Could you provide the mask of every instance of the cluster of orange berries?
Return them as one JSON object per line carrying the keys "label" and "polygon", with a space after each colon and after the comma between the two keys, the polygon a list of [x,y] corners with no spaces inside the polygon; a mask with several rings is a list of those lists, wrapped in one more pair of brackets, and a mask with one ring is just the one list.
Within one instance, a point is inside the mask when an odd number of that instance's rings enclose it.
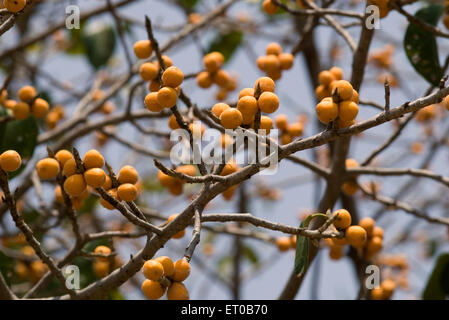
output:
{"label": "cluster of orange berries", "polygon": [[54,105],[47,114],[46,119],[45,119],[47,127],[50,129],[54,129],[59,121],[63,119],[65,117],[65,113],[64,108],[62,105]]}
{"label": "cluster of orange berries", "polygon": [[180,91],[180,86],[184,79],[184,75],[182,71],[178,68],[174,66],[169,66],[163,73],[161,79],[162,86],[157,91],[153,91],[146,95],[144,102],[147,109],[154,112],[158,112],[166,108],[170,108],[176,105]]}
{"label": "cluster of orange berries", "polygon": [[4,106],[7,109],[11,110],[14,118],[18,120],[22,120],[27,118],[31,113],[37,118],[43,118],[47,113],[49,109],[49,105],[47,101],[39,97],[35,88],[31,86],[23,86],[17,93],[19,101],[7,99],[8,94],[6,90],[2,91],[0,101]]}
{"label": "cluster of orange berries", "polygon": [[370,5],[374,5],[378,7],[379,9],[379,18],[384,18],[388,15],[390,11],[389,6],[389,0],[367,0],[367,4]]}
{"label": "cluster of orange berries", "polygon": [[275,123],[276,127],[280,130],[280,141],[282,145],[288,144],[288,143],[292,142],[294,138],[301,137],[303,133],[304,127],[306,121],[306,117],[298,117],[298,121],[292,122],[294,123],[289,123],[287,115],[283,114],[279,114],[275,119]]}
{"label": "cluster of orange berries", "polygon": [[[158,179],[161,185],[167,188],[172,195],[176,196],[181,195],[183,191],[184,181],[180,179],[167,175],[159,170],[158,173]],[[183,165],[178,167],[175,171],[185,174],[189,176],[196,176],[196,167],[193,165]]]}
{"label": "cluster of orange berries", "polygon": [[[339,128],[344,128],[353,125],[358,112],[358,105],[359,97],[357,91],[353,89],[352,85],[347,80],[341,80],[342,76],[341,69],[335,67],[330,70],[320,72],[319,77],[320,85],[316,90],[317,96],[320,101],[316,107],[316,113],[319,119],[322,123],[327,124],[337,119],[338,117],[338,122]],[[333,93],[338,93],[338,101],[334,101]]]}
{"label": "cluster of orange berries", "polygon": [[[38,259],[33,248],[28,245],[24,245],[20,250],[21,255],[25,256],[28,259],[18,259],[18,260],[14,268],[14,270],[18,277],[22,280],[26,280],[30,281],[34,283],[38,282],[45,274],[49,269],[45,263]],[[27,242],[24,238],[22,242]]]}
{"label": "cluster of orange berries", "polygon": [[217,94],[217,100],[222,100],[226,99],[228,92],[234,91],[237,85],[236,80],[231,77],[227,71],[221,69],[224,63],[224,56],[219,52],[215,52],[207,53],[203,58],[203,63],[205,70],[199,73],[196,78],[198,86],[205,89],[211,87],[215,83],[220,89]]}
{"label": "cluster of orange berries", "polygon": [[348,244],[359,250],[363,250],[361,252],[366,259],[370,259],[382,249],[383,245],[383,229],[375,225],[375,221],[371,218],[367,217],[360,220],[358,225],[351,225],[351,215],[346,209],[338,209],[333,214],[334,216],[338,214],[338,216],[334,222],[334,226],[337,230],[344,231],[345,235],[343,239],[335,238],[326,241],[330,247],[330,251],[329,254],[331,259],[338,260],[342,258],[344,246]]}
{"label": "cluster of orange berries", "polygon": [[[259,111],[270,114],[276,111],[279,106],[279,99],[275,93],[275,83],[270,77],[261,77],[256,82],[254,88],[245,88],[240,91],[239,96],[239,100],[237,104],[237,108],[232,108],[228,105],[224,103],[215,104],[212,109],[212,113],[218,118],[219,118],[223,127],[227,129],[235,129],[241,125],[248,125],[252,128],[254,128],[254,122],[256,113]],[[267,135],[273,127],[273,122],[271,118],[262,115],[260,121],[260,129],[266,130]]]}
{"label": "cluster of orange berries", "polygon": [[22,161],[20,154],[17,151],[13,150],[8,150],[3,152],[0,156],[0,167],[3,171],[8,172],[12,172],[18,170],[22,163]]}
{"label": "cluster of orange berries", "polygon": [[146,297],[151,300],[156,300],[162,297],[166,293],[168,300],[189,300],[189,293],[183,282],[190,274],[190,263],[184,258],[173,263],[169,257],[165,256],[162,256],[145,262],[142,268],[142,272],[146,279],[142,284],[141,288]]}
{"label": "cluster of orange berries", "polygon": [[25,8],[27,1],[25,0],[3,0],[3,5],[9,12],[13,13],[17,13],[21,11]]}
{"label": "cluster of orange berries", "polygon": [[[129,202],[135,200],[139,194],[141,190],[141,186],[139,182],[139,175],[136,169],[129,165],[124,165],[120,170],[117,178],[117,182],[118,186],[114,186],[110,177],[106,175],[106,180],[102,187],[114,198],[119,201],[125,201]],[[113,210],[114,206],[102,197],[100,202],[102,206],[109,210]]]}
{"label": "cluster of orange berries", "polygon": [[289,53],[282,52],[282,48],[279,43],[274,42],[267,45],[266,50],[266,55],[258,57],[257,61],[257,65],[260,70],[266,73],[266,75],[274,80],[279,80],[282,76],[282,71],[291,69],[293,65],[294,60],[294,56]]}
{"label": "cluster of orange berries", "polygon": [[285,252],[291,249],[296,250],[296,243],[297,239],[296,235],[291,235],[293,236],[282,236],[276,239],[276,243],[277,247],[280,252]]}
{"label": "cluster of orange berries", "polygon": [[102,245],[95,247],[94,253],[101,256],[95,258],[93,262],[93,271],[95,275],[99,278],[105,277],[112,271],[120,266],[121,262],[117,254],[114,259],[111,255],[111,250],[109,247]]}

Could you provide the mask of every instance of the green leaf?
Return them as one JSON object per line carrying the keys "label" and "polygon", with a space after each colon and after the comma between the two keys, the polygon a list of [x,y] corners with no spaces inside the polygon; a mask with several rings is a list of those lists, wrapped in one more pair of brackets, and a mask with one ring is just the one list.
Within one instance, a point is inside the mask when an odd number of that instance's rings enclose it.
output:
{"label": "green leaf", "polygon": [[[297,276],[303,275],[307,269],[309,261],[309,238],[297,235],[297,242],[295,258],[295,262],[294,271]],[[319,216],[328,217],[327,215],[321,213],[317,213],[308,216],[305,220],[301,223],[300,228],[308,228],[310,221],[314,218]]]}
{"label": "green leaf", "polygon": [[[29,160],[32,156],[37,143],[38,132],[39,132],[36,120],[33,116],[30,116],[23,120],[15,120],[7,122],[6,128],[0,143],[0,153],[11,149],[17,151],[21,156],[23,160]],[[22,164],[21,168],[17,170],[9,175],[11,179],[19,174],[24,169],[24,164]]]}
{"label": "green leaf", "polygon": [[116,40],[114,30],[111,25],[100,22],[94,22],[82,29],[82,41],[84,46],[86,50],[86,55],[90,64],[96,69],[97,69],[107,64],[107,63],[113,54],[116,44]]}
{"label": "green leaf", "polygon": [[225,62],[229,60],[240,45],[243,39],[243,33],[239,31],[230,31],[230,32],[218,34],[211,43],[209,47],[208,52],[218,51],[218,52],[222,53],[225,59]]}
{"label": "green leaf", "polygon": [[257,252],[251,247],[247,245],[244,245],[242,249],[244,255],[252,264],[257,265],[259,262],[259,258]]}
{"label": "green leaf", "polygon": [[[424,30],[416,24],[410,23],[407,29],[404,40],[404,48],[407,56],[412,65],[419,74],[430,83],[435,86],[438,85],[443,73],[442,69],[439,62],[438,49],[436,38],[433,34]],[[443,13],[443,6],[439,5],[429,5],[417,11],[415,17],[435,26]]]}
{"label": "green leaf", "polygon": [[69,54],[75,55],[84,54],[86,51],[84,44],[82,40],[82,34],[81,30],[83,30],[85,26],[85,21],[81,21],[79,29],[75,28],[69,30],[70,40],[71,44],[69,48],[67,48],[65,52]]}
{"label": "green leaf", "polygon": [[179,2],[183,7],[188,9],[192,9],[196,6],[199,1],[197,0],[179,0]]}
{"label": "green leaf", "polygon": [[426,287],[423,292],[423,299],[428,300],[442,300],[446,298],[449,294],[449,253],[445,253],[440,255],[430,276]]}

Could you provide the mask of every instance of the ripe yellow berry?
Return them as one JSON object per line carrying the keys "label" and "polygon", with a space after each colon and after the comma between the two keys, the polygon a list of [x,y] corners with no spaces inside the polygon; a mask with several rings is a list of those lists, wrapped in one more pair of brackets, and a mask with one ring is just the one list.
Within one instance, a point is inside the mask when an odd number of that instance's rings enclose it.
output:
{"label": "ripe yellow berry", "polygon": [[235,129],[241,125],[243,120],[243,118],[242,113],[238,110],[234,108],[230,108],[228,109],[223,111],[220,117],[221,124],[222,124],[224,128],[229,129]]}
{"label": "ripe yellow berry", "polygon": [[222,112],[228,109],[230,109],[230,106],[228,104],[224,103],[217,103],[212,107],[211,112],[219,119],[222,113]]}
{"label": "ripe yellow berry", "polygon": [[164,270],[163,265],[159,262],[155,260],[149,260],[145,262],[143,266],[142,271],[144,275],[147,279],[155,281],[159,280],[163,275],[164,277]]}
{"label": "ripe yellow berry", "polygon": [[182,83],[184,79],[184,75],[182,71],[178,68],[174,66],[171,66],[164,71],[162,75],[162,82],[164,86],[166,86],[174,88],[178,87]]}
{"label": "ripe yellow berry", "polygon": [[322,101],[324,98],[329,97],[330,97],[331,93],[329,88],[323,85],[319,85],[316,89],[315,92],[316,98],[317,96],[318,101]]}
{"label": "ripe yellow berry", "polygon": [[48,102],[43,99],[39,98],[37,98],[34,102],[31,108],[31,110],[33,114],[36,118],[43,118],[47,113],[49,109],[49,105]]}
{"label": "ripe yellow berry", "polygon": [[76,174],[69,176],[64,183],[64,190],[71,196],[78,196],[84,192],[86,188],[86,183],[82,174]]}
{"label": "ripe yellow berry", "polygon": [[350,213],[347,210],[343,209],[339,209],[341,210],[337,210],[333,213],[333,217],[334,216],[338,214],[338,216],[334,222],[333,221],[334,226],[338,229],[344,229],[348,228],[351,224],[351,217]]}
{"label": "ripe yellow berry", "polygon": [[332,89],[332,94],[336,89],[337,91],[341,101],[350,100],[352,99],[353,93],[354,90],[352,86],[348,81],[344,80],[340,80],[333,82],[331,87]]}
{"label": "ripe yellow berry", "polygon": [[64,167],[63,168],[63,174],[67,177],[74,175],[77,171],[76,160],[73,158],[66,160]]}
{"label": "ripe yellow berry", "polygon": [[253,97],[254,95],[254,89],[252,88],[246,88],[242,89],[239,93],[239,99],[240,99],[245,96],[249,96]]}
{"label": "ripe yellow berry", "polygon": [[160,81],[155,80],[151,80],[153,81],[150,81],[148,88],[149,88],[150,92],[156,92],[156,93],[160,90],[161,86],[159,82]]}
{"label": "ripe yellow berry", "polygon": [[86,170],[93,168],[102,168],[104,164],[104,159],[102,155],[97,150],[93,149],[90,149],[85,155],[83,159],[83,163]]}
{"label": "ripe yellow berry", "polygon": [[23,102],[29,102],[38,95],[34,87],[30,86],[23,86],[18,92],[18,98]]}
{"label": "ripe yellow berry", "polygon": [[[173,180],[174,185],[168,187],[171,193],[173,191],[172,195],[179,195],[175,193],[177,191],[176,187],[181,186],[181,193],[182,191],[182,183],[178,183],[179,180],[172,178]],[[179,239],[185,236],[185,230],[181,230],[171,237],[174,239]],[[170,216],[167,221],[170,223],[172,221],[178,216],[178,214],[174,214]]]}
{"label": "ripe yellow berry", "polygon": [[384,231],[381,227],[377,226],[374,226],[372,233],[372,237],[378,237],[382,239],[383,239],[384,235]]}
{"label": "ripe yellow berry", "polygon": [[396,284],[393,280],[389,279],[386,279],[381,282],[380,287],[382,288],[383,294],[383,298],[386,299],[390,299],[394,292],[396,288]]}
{"label": "ripe yellow berry", "polygon": [[383,242],[382,238],[378,237],[372,237],[367,241],[366,250],[366,254],[368,258],[370,258],[374,255],[381,251],[383,246]]}
{"label": "ripe yellow berry", "polygon": [[203,61],[205,67],[208,72],[213,73],[220,69],[224,62],[224,58],[222,54],[219,52],[212,52],[204,56]]}
{"label": "ripe yellow berry", "polygon": [[170,277],[173,275],[174,271],[174,265],[172,260],[167,256],[161,256],[154,259],[154,260],[162,264],[165,276]]}
{"label": "ripe yellow berry", "polygon": [[343,249],[344,247],[337,245],[333,245],[330,247],[329,256],[332,260],[339,260],[343,257],[344,253]]}
{"label": "ripe yellow berry", "polygon": [[212,86],[213,82],[213,80],[209,72],[205,71],[198,73],[196,80],[197,78],[197,84],[202,88],[208,88]]}
{"label": "ripe yellow berry", "polygon": [[30,108],[28,104],[24,102],[19,102],[15,104],[13,111],[13,115],[15,119],[20,120],[26,119],[29,116],[30,112]]}
{"label": "ripe yellow berry", "polygon": [[56,186],[55,190],[54,188],[54,193],[55,201],[61,204],[65,203],[64,202],[64,198],[62,194],[62,191],[60,186]]}
{"label": "ripe yellow berry", "polygon": [[271,92],[263,92],[257,101],[259,107],[261,111],[269,114],[273,113],[278,109],[279,105],[279,99],[277,95]]}
{"label": "ripe yellow berry", "polygon": [[47,158],[40,160],[36,165],[36,170],[38,175],[40,179],[50,179],[54,178],[58,175],[60,168],[59,162],[55,159],[51,158]]}
{"label": "ripe yellow berry", "polygon": [[170,116],[168,121],[168,125],[170,129],[175,130],[180,128],[180,127],[174,114]]}
{"label": "ripe yellow berry", "polygon": [[348,244],[347,240],[344,238],[338,239],[340,238],[332,238],[332,241],[333,245],[342,246],[344,246]]}
{"label": "ripe yellow berry", "polygon": [[342,80],[343,78],[343,72],[341,68],[337,67],[333,67],[328,71],[331,72],[335,79],[336,80]]}
{"label": "ripe yellow berry", "polygon": [[263,5],[262,3],[262,8],[265,13],[269,15],[271,15],[275,14],[277,10],[277,6],[270,0],[264,0]]}
{"label": "ripe yellow berry", "polygon": [[338,126],[340,129],[349,127],[355,124],[355,120],[350,121],[346,122],[341,120],[342,119],[338,119]]}
{"label": "ripe yellow berry", "polygon": [[190,176],[195,176],[196,174],[196,167],[193,165],[183,165],[176,168],[177,173],[178,172],[183,173]]}
{"label": "ripe yellow berry", "polygon": [[151,93],[147,94],[144,100],[145,105],[148,110],[154,112],[159,112],[163,110],[165,108],[161,106],[157,100],[157,92],[149,92]]}
{"label": "ripe yellow berry", "polygon": [[146,297],[151,300],[156,300],[160,298],[164,295],[166,290],[158,281],[154,281],[146,279],[142,284],[141,288]]}
{"label": "ripe yellow berry", "polygon": [[146,81],[150,81],[155,79],[158,75],[159,71],[159,69],[154,63],[148,62],[143,64],[142,64],[139,69],[139,73],[142,79]]}
{"label": "ripe yellow berry", "polygon": [[278,56],[273,55],[269,55],[265,57],[263,61],[263,71],[267,72],[268,73],[275,73],[278,71],[280,71],[280,60]]}
{"label": "ripe yellow berry", "polygon": [[59,150],[55,155],[55,157],[58,161],[62,169],[68,160],[73,159],[74,159],[72,154],[70,151],[66,150]]}
{"label": "ripe yellow berry", "polygon": [[[171,195],[176,196],[178,196],[182,194],[183,190],[183,185],[181,184],[176,184],[176,185],[168,187],[168,191],[169,191]],[[176,235],[171,238],[181,238],[184,236],[185,232],[184,230],[183,230]],[[181,235],[182,233],[182,237]],[[177,236],[178,235],[180,236]]]}
{"label": "ripe yellow berry", "polygon": [[291,242],[290,237],[283,236],[276,239],[276,244],[278,248],[279,251],[283,252],[288,251],[291,247]]}
{"label": "ripe yellow berry", "polygon": [[111,178],[107,175],[106,174],[105,181],[102,187],[103,187],[103,189],[107,191],[108,190],[112,188],[112,182]]}
{"label": "ripe yellow berry", "polygon": [[179,260],[174,263],[174,272],[172,278],[173,280],[177,282],[181,282],[185,280],[190,274],[190,266],[189,262],[185,259],[184,258],[180,260]]}
{"label": "ripe yellow berry", "polygon": [[7,109],[13,110],[15,106],[17,103],[17,101],[13,100],[6,100],[4,103],[4,107]]}
{"label": "ripe yellow berry", "polygon": [[[109,210],[112,210],[116,208],[110,203],[106,200],[102,198],[100,200],[101,205],[105,208]],[[114,198],[117,199],[117,190],[115,189],[111,189],[107,191],[108,194]]]}
{"label": "ripe yellow berry", "polygon": [[270,133],[270,131],[273,127],[273,123],[272,119],[267,116],[261,116],[260,123],[260,130],[265,130],[265,133],[268,134]]}
{"label": "ripe yellow berry", "polygon": [[279,130],[283,131],[287,130],[288,122],[288,118],[285,114],[281,114],[277,116],[276,115],[275,122],[276,126]]}
{"label": "ripe yellow berry", "polygon": [[3,3],[6,9],[10,12],[15,13],[19,12],[25,8],[26,4],[26,0],[4,0]]}
{"label": "ripe yellow berry", "polygon": [[182,282],[173,282],[170,286],[167,291],[167,299],[170,300],[189,300],[189,293],[187,289]]}
{"label": "ripe yellow berry", "polygon": [[292,137],[297,137],[302,136],[303,132],[303,124],[299,122],[294,123],[290,124],[287,127],[287,133]]}
{"label": "ripe yellow berry", "polygon": [[271,43],[269,43],[266,48],[266,54],[269,55],[275,55],[277,56],[281,54],[282,52],[282,48],[279,43],[273,42]]}
{"label": "ripe yellow berry", "polygon": [[294,61],[294,57],[292,54],[288,53],[282,53],[279,55],[279,59],[280,65],[281,70],[288,70],[292,68]]}
{"label": "ripe yellow berry", "polygon": [[152,49],[151,42],[150,40],[139,40],[141,41],[137,41],[134,45],[134,52],[137,58],[142,59],[146,59],[150,57],[152,53]]}
{"label": "ripe yellow berry", "polygon": [[84,172],[84,178],[86,182],[87,185],[93,188],[99,188],[103,186],[106,180],[106,175],[104,171],[102,169],[98,168],[93,168]]}
{"label": "ripe yellow berry", "polygon": [[379,18],[384,18],[388,15],[389,11],[388,4],[389,0],[369,0],[366,2],[370,5],[376,5],[379,9]]}
{"label": "ripe yellow berry", "polygon": [[375,221],[371,218],[369,217],[364,217],[366,218],[362,218],[359,222],[359,224],[366,232],[368,237],[370,237],[371,236],[375,225]]}
{"label": "ripe yellow berry", "polygon": [[346,231],[345,235],[346,239],[351,246],[358,248],[362,247],[365,243],[367,238],[366,230],[359,226],[351,226],[346,229]]}
{"label": "ripe yellow berry", "polygon": [[275,85],[274,81],[271,78],[267,77],[260,77],[256,82],[254,87],[254,91],[257,92],[257,88],[260,87],[260,93],[267,91],[272,92],[276,91],[275,90]]}
{"label": "ripe yellow berry", "polygon": [[355,102],[351,101],[344,101],[339,104],[339,117],[342,121],[347,122],[354,120],[357,116],[358,112],[359,111],[358,106]]}
{"label": "ripe yellow berry", "polygon": [[119,199],[120,199],[127,202],[135,200],[138,194],[137,189],[134,185],[129,183],[124,183],[126,184],[122,184],[118,187],[117,192]]}
{"label": "ripe yellow berry", "polygon": [[237,108],[241,113],[243,117],[243,123],[246,124],[250,124],[254,119],[254,117],[258,109],[258,103],[256,99],[254,97],[250,96],[244,96],[238,100],[237,107]]}
{"label": "ripe yellow berry", "polygon": [[22,162],[20,154],[14,150],[7,150],[0,155],[0,165],[1,169],[7,172],[11,172],[16,170],[20,167]]}
{"label": "ripe yellow berry", "polygon": [[178,94],[176,90],[170,87],[163,87],[158,91],[157,96],[157,100],[160,105],[165,108],[170,108],[177,104],[176,103],[178,98]]}
{"label": "ripe yellow berry", "polygon": [[336,119],[338,115],[338,106],[337,104],[333,102],[331,98],[326,98],[316,105],[316,113],[319,119],[322,123],[326,124]]}
{"label": "ripe yellow berry", "polygon": [[381,287],[379,287],[371,290],[370,294],[371,300],[382,300],[384,299],[384,295],[383,291]]}
{"label": "ripe yellow berry", "polygon": [[357,105],[359,102],[359,96],[358,92],[354,89],[353,91],[353,95],[351,99],[351,101],[355,102]]}
{"label": "ripe yellow berry", "polygon": [[93,269],[94,273],[98,278],[102,278],[106,277],[109,274],[110,270],[110,266],[109,261],[97,260],[93,262]]}
{"label": "ripe yellow berry", "polygon": [[221,173],[221,176],[225,176],[229,175],[238,171],[238,167],[234,160],[230,160],[224,167]]}
{"label": "ripe yellow berry", "polygon": [[213,80],[219,87],[226,88],[232,80],[229,74],[225,70],[221,69],[217,71],[216,71],[213,76]]}
{"label": "ripe yellow berry", "polygon": [[[95,254],[107,256],[111,254],[111,250],[109,247],[102,245],[98,246],[97,246],[94,251]],[[104,257],[98,257],[98,260],[103,261],[108,261],[108,258]]]}
{"label": "ripe yellow berry", "polygon": [[136,184],[139,178],[139,176],[137,170],[133,167],[129,165],[124,165],[120,170],[118,176],[118,180],[120,184],[130,183],[131,184]]}
{"label": "ripe yellow berry", "polygon": [[331,83],[332,82],[336,80],[332,72],[328,71],[324,70],[326,71],[321,71],[319,74],[319,81],[321,85],[325,86],[329,86]]}
{"label": "ripe yellow berry", "polygon": [[174,187],[177,183],[177,179],[168,175],[167,175],[161,171],[158,171],[158,179],[161,185],[167,188],[169,188]]}

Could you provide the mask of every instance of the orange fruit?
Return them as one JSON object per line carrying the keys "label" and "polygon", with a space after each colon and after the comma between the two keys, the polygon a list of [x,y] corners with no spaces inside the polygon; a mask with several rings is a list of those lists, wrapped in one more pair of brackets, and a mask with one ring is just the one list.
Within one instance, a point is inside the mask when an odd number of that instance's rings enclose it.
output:
{"label": "orange fruit", "polygon": [[338,106],[337,104],[333,102],[331,98],[326,98],[316,105],[316,113],[319,119],[322,123],[326,124],[336,119],[338,115]]}
{"label": "orange fruit", "polygon": [[142,268],[142,271],[145,277],[150,280],[157,281],[164,275],[164,270],[163,265],[159,262],[155,260],[149,260],[144,263],[144,264]]}
{"label": "orange fruit", "polygon": [[213,80],[209,72],[205,71],[203,71],[198,74],[196,78],[197,80],[197,84],[202,88],[208,88],[212,86],[213,82]]}
{"label": "orange fruit", "polygon": [[31,86],[23,86],[18,92],[18,98],[23,102],[29,102],[38,95],[35,88]]}
{"label": "orange fruit", "polygon": [[212,113],[219,119],[222,113],[222,112],[230,108],[230,106],[228,104],[224,103],[216,103],[212,108]]}
{"label": "orange fruit", "polygon": [[232,80],[229,74],[225,70],[221,69],[214,73],[213,78],[214,83],[223,88],[226,88],[228,85]]}
{"label": "orange fruit", "polygon": [[338,80],[334,82],[333,82],[331,87],[332,91],[332,94],[336,89],[337,91],[341,101],[350,100],[352,98],[354,90],[352,86],[348,81],[344,80]]}
{"label": "orange fruit", "polygon": [[87,185],[93,188],[99,188],[103,186],[106,181],[106,175],[104,171],[102,169],[98,168],[93,168],[84,172],[84,178],[85,180]]}
{"label": "orange fruit", "polygon": [[257,88],[260,87],[260,93],[267,91],[272,92],[276,91],[275,90],[275,85],[274,81],[271,78],[267,77],[260,77],[256,82],[254,87],[254,91],[257,92]]}
{"label": "orange fruit", "polygon": [[329,86],[331,83],[331,82],[336,80],[332,72],[328,71],[324,70],[326,71],[321,71],[319,74],[319,81],[321,85],[325,86]]}
{"label": "orange fruit", "polygon": [[342,80],[343,78],[343,72],[341,68],[337,67],[333,67],[328,71],[334,76],[335,80]]}
{"label": "orange fruit", "polygon": [[26,119],[29,116],[30,112],[30,108],[28,104],[24,102],[19,102],[15,104],[13,111],[13,115],[15,119],[20,120]]}
{"label": "orange fruit", "polygon": [[146,59],[150,57],[152,53],[153,50],[151,45],[151,41],[149,40],[140,40],[135,43],[133,48],[135,54],[138,59]]}
{"label": "orange fruit", "polygon": [[270,0],[264,0],[262,6],[263,11],[267,14],[270,15],[271,15],[275,14],[277,10],[277,6]]}
{"label": "orange fruit", "polygon": [[338,214],[338,216],[334,222],[333,221],[334,226],[338,229],[344,229],[348,228],[351,224],[351,217],[350,213],[347,210],[343,209],[339,209],[341,210],[337,210],[333,213],[333,217],[334,216]]}
{"label": "orange fruit", "polygon": [[351,101],[344,101],[339,104],[339,118],[344,122],[348,122],[354,120],[357,116],[359,110],[358,106],[355,102]]}
{"label": "orange fruit", "polygon": [[220,121],[224,128],[229,129],[235,129],[241,125],[243,120],[243,118],[242,113],[238,110],[234,108],[230,108],[228,109],[223,111],[220,116]]}
{"label": "orange fruit", "polygon": [[124,165],[120,170],[118,176],[118,182],[121,184],[128,183],[132,184],[136,184],[139,178],[139,176],[137,170],[133,167],[129,165]]}
{"label": "orange fruit", "polygon": [[360,226],[349,226],[346,230],[345,237],[348,243],[352,246],[358,248],[362,247],[366,242],[367,236],[365,229]]}
{"label": "orange fruit", "polygon": [[51,158],[47,158],[40,160],[36,165],[36,170],[40,179],[50,179],[54,178],[58,175],[60,168],[59,162],[55,159]]}
{"label": "orange fruit", "polygon": [[86,187],[86,183],[82,174],[75,174],[70,176],[65,180],[64,185],[64,190],[71,196],[77,196],[81,194],[85,191]]}
{"label": "orange fruit", "polygon": [[102,168],[104,164],[104,159],[100,152],[94,149],[90,149],[84,156],[83,161],[84,166],[86,170],[93,168]]}
{"label": "orange fruit", "polygon": [[5,7],[8,11],[13,13],[17,13],[21,11],[25,8],[26,4],[26,0],[4,0],[3,3]]}
{"label": "orange fruit", "polygon": [[279,105],[279,99],[277,95],[271,92],[263,92],[257,101],[257,104],[261,111],[269,114],[273,113],[278,109]]}
{"label": "orange fruit", "polygon": [[121,184],[117,189],[117,193],[120,200],[127,201],[127,202],[134,201],[138,194],[137,189],[134,184],[126,183],[125,184]]}
{"label": "orange fruit", "polygon": [[144,100],[145,105],[148,110],[154,112],[159,112],[163,110],[164,108],[159,103],[157,99],[157,92],[151,92],[147,94]]}
{"label": "orange fruit", "polygon": [[141,288],[146,297],[151,300],[156,300],[162,297],[165,293],[166,289],[159,282],[146,279],[142,284]]}
{"label": "orange fruit", "polygon": [[294,57],[292,54],[288,53],[282,53],[279,55],[279,59],[280,65],[281,70],[288,70],[292,68],[294,61]]}
{"label": "orange fruit", "polygon": [[159,70],[159,69],[154,63],[148,62],[143,64],[142,64],[139,69],[139,73],[142,79],[146,81],[150,81],[154,79],[158,76]]}
{"label": "orange fruit", "polygon": [[70,151],[66,150],[62,149],[64,150],[59,150],[55,155],[55,157],[58,161],[62,169],[63,168],[64,168],[65,163],[69,160],[72,159],[74,159],[72,154]]}
{"label": "orange fruit", "polygon": [[366,218],[362,218],[359,222],[359,224],[366,232],[368,237],[370,237],[371,236],[375,225],[375,221],[371,218],[369,217],[364,217]]}
{"label": "orange fruit", "polygon": [[157,100],[161,107],[168,108],[170,108],[176,105],[178,97],[178,94],[176,90],[170,87],[163,87],[158,91],[157,96]]}
{"label": "orange fruit", "polygon": [[77,172],[77,168],[75,159],[73,158],[66,160],[64,167],[63,168],[63,174],[67,177],[68,177],[76,173]]}
{"label": "orange fruit", "polygon": [[224,62],[224,58],[222,54],[219,52],[212,52],[204,56],[203,61],[205,67],[208,72],[213,73],[220,69]]}
{"label": "orange fruit", "polygon": [[181,282],[185,280],[190,274],[190,270],[191,268],[189,263],[186,259],[182,258],[184,259],[179,260],[174,263],[174,272],[172,278],[173,280],[177,282]]}
{"label": "orange fruit", "polygon": [[276,239],[276,244],[278,248],[279,251],[283,252],[288,251],[291,247],[291,242],[290,237],[283,236]]}
{"label": "orange fruit", "polygon": [[165,256],[161,256],[156,258],[153,260],[157,261],[162,264],[164,271],[164,275],[168,277],[170,277],[173,275],[174,271],[174,266],[173,262],[169,257]]}
{"label": "orange fruit", "polygon": [[182,83],[184,79],[184,75],[182,71],[178,68],[174,66],[170,66],[172,67],[169,67],[163,72],[162,77],[162,83],[166,86],[174,88],[178,87]]}
{"label": "orange fruit", "polygon": [[49,109],[49,105],[48,102],[43,99],[39,98],[37,98],[34,102],[31,108],[31,111],[33,115],[37,118],[43,118],[47,113]]}
{"label": "orange fruit", "polygon": [[285,114],[281,114],[275,117],[275,121],[276,127],[280,130],[284,131],[287,129],[288,123],[288,118]]}
{"label": "orange fruit", "polygon": [[11,172],[16,170],[20,167],[22,162],[20,154],[14,150],[7,150],[0,155],[0,165],[1,169],[7,172]]}
{"label": "orange fruit", "polygon": [[167,299],[170,300],[189,300],[189,293],[187,289],[182,282],[173,282],[169,287],[167,291]]}

